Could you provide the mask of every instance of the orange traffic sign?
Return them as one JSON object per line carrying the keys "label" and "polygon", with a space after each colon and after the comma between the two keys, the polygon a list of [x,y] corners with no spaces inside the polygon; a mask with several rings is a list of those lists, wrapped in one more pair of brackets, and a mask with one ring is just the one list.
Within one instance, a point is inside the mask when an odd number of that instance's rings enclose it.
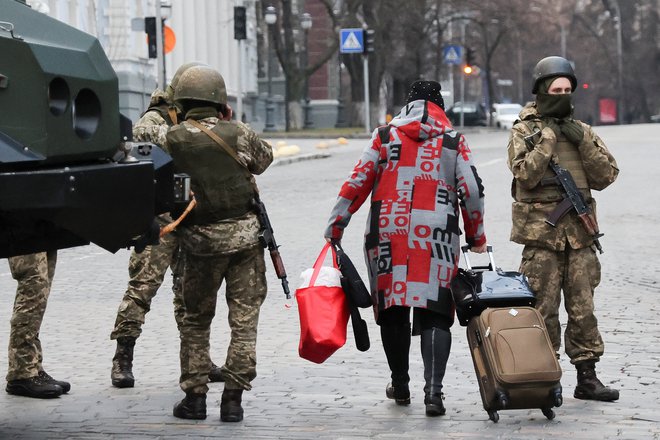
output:
{"label": "orange traffic sign", "polygon": [[174,49],[176,42],[176,37],[174,31],[168,25],[163,26],[164,44],[164,53],[170,53]]}

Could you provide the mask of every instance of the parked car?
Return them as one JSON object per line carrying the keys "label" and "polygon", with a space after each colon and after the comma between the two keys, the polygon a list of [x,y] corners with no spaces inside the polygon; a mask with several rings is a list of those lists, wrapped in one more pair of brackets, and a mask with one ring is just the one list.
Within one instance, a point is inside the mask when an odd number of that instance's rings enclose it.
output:
{"label": "parked car", "polygon": [[493,125],[499,128],[510,129],[515,121],[523,107],[519,104],[511,103],[492,104],[494,110],[491,114]]}
{"label": "parked car", "polygon": [[484,105],[476,102],[465,102],[465,104],[459,101],[454,104],[446,113],[448,117],[454,126],[460,126],[461,108],[463,112],[464,124],[466,126],[488,126],[487,114]]}

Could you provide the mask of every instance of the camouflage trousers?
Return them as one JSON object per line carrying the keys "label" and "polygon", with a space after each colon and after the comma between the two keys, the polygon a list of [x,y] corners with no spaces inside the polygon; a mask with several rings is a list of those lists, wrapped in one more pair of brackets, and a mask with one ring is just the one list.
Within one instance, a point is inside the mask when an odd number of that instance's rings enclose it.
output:
{"label": "camouflage trousers", "polygon": [[210,327],[215,314],[218,291],[223,281],[226,281],[226,300],[228,308],[228,320],[231,333],[226,359],[222,369],[226,389],[251,389],[251,382],[256,376],[256,352],[257,330],[260,309],[267,292],[265,269],[264,252],[261,247],[253,247],[235,254],[219,256],[199,256],[184,253],[183,297],[185,306],[185,313],[181,329],[180,362],[181,366],[180,387],[187,392],[204,393],[208,391],[208,374],[211,368],[210,347]]}
{"label": "camouflage trousers", "polygon": [[[181,286],[178,258],[179,252],[178,239],[175,231],[161,238],[159,245],[147,246],[142,253],[132,252],[129,261],[129,280],[127,290],[119,306],[114,328],[110,335],[113,340],[119,337],[131,337],[138,338],[141,333],[141,328],[145,321],[145,316],[150,310],[151,303],[162,283],[167,270],[170,266],[173,274],[174,314],[177,325],[179,329],[184,315],[183,301],[181,295]],[[162,215],[159,219],[159,223],[164,223]]]}
{"label": "camouflage trousers", "polygon": [[13,311],[10,324],[8,373],[6,377],[7,381],[22,379],[36,376],[42,368],[42,349],[39,337],[39,332],[45,311],[56,266],[57,251],[51,251],[8,258],[10,270],[14,279],[18,282]]}
{"label": "camouflage trousers", "polygon": [[559,309],[563,292],[564,304],[568,317],[564,334],[565,350],[572,363],[588,360],[598,361],[604,351],[604,344],[598,329],[597,319],[594,314],[594,290],[600,282],[601,274],[601,267],[595,252],[589,247],[575,250],[568,247],[563,251],[554,251],[526,245],[523,250],[520,271],[528,277],[531,288],[537,295],[537,308],[543,316],[554,349],[558,353],[561,343],[561,326],[559,320]]}

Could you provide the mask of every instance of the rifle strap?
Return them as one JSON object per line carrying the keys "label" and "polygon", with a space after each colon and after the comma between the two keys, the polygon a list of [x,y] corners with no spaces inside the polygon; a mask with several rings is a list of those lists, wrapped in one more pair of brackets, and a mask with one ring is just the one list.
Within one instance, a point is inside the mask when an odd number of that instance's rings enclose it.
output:
{"label": "rifle strap", "polygon": [[169,107],[168,110],[168,114],[174,126],[178,124],[178,119],[176,109],[172,107]]}

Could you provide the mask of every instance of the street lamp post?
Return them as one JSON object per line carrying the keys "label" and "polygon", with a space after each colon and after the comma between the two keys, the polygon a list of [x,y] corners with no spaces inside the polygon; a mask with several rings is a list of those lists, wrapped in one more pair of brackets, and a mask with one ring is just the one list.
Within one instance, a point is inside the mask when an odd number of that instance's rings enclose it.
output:
{"label": "street lamp post", "polygon": [[622,26],[621,13],[618,0],[614,0],[613,3],[616,16],[614,19],[615,26],[617,33],[617,59],[618,81],[618,115],[619,124],[623,124],[623,99],[624,101],[623,92],[623,64],[622,60],[623,56],[622,51]]}
{"label": "street lamp post", "polygon": [[337,111],[337,118],[335,126],[337,128],[341,128],[346,127],[345,115],[344,112],[343,96],[342,77],[344,64],[341,61],[340,54],[338,54],[338,95],[337,102],[338,100]]}
{"label": "street lamp post", "polygon": [[304,101],[303,105],[304,119],[304,129],[312,128],[314,124],[311,118],[311,110],[309,94],[308,76],[306,71],[308,66],[308,33],[313,24],[312,16],[308,13],[302,13],[300,25],[304,33],[304,47],[302,65],[303,74],[305,75],[304,84]]}
{"label": "street lamp post", "polygon": [[270,36],[270,40],[268,43],[268,66],[267,71],[268,85],[266,103],[266,118],[264,132],[270,132],[275,131],[275,126],[273,121],[274,111],[274,106],[272,90],[272,68],[274,63],[272,46],[274,41],[274,25],[277,21],[277,10],[272,6],[268,6],[265,11],[264,18],[268,26]]}

